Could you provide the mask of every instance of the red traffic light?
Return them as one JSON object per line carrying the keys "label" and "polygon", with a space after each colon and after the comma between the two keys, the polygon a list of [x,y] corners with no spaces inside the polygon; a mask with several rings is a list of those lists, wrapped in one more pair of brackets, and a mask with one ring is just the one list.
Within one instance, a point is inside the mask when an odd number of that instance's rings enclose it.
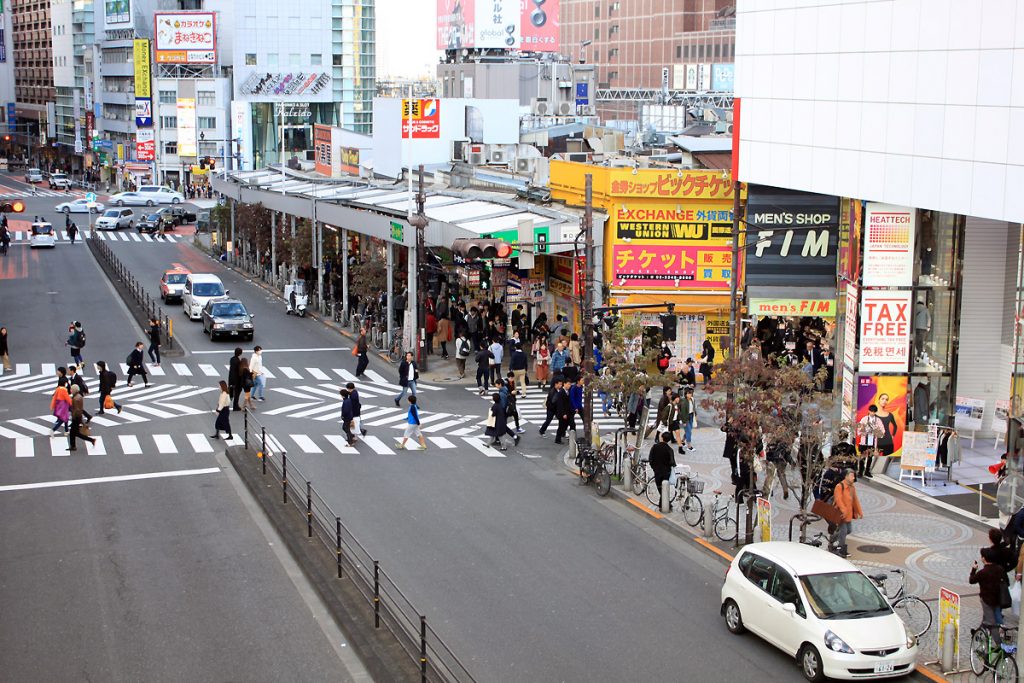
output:
{"label": "red traffic light", "polygon": [[510,244],[499,239],[485,239],[459,238],[454,241],[452,247],[453,252],[469,260],[503,258],[510,258],[513,250]]}
{"label": "red traffic light", "polygon": [[4,138],[3,138],[5,142],[9,142],[11,140],[11,136],[9,135],[4,135]]}

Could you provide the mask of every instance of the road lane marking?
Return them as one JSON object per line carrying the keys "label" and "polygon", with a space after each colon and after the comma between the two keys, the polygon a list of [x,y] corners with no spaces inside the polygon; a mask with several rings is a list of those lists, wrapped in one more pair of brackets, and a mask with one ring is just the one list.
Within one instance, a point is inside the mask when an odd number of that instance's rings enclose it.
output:
{"label": "road lane marking", "polygon": [[302,434],[292,434],[290,436],[303,452],[309,454],[322,454],[323,452],[309,436]]}
{"label": "road lane marking", "polygon": [[176,477],[191,476],[205,474],[219,473],[221,468],[209,468],[173,471],[136,474],[69,480],[64,480],[0,486],[0,492],[39,489],[93,484]]}
{"label": "road lane marking", "polygon": [[142,240],[148,242],[152,242],[153,240],[148,234],[144,234],[140,236],[142,237]]}
{"label": "road lane marking", "polygon": [[[322,347],[318,348],[299,348],[281,349],[277,348],[267,349],[263,349],[263,354],[272,353],[314,352],[332,352],[350,350],[351,347]],[[190,353],[193,355],[210,355],[215,354],[222,355],[226,355],[225,351],[221,350],[208,350],[204,351],[194,351]],[[252,349],[243,349],[243,353],[248,354],[252,352]]]}
{"label": "road lane marking", "polygon": [[329,434],[324,436],[338,451],[344,454],[359,454],[359,451],[354,447],[348,445],[346,440],[343,436],[335,434]]}
{"label": "road lane marking", "polygon": [[187,437],[195,453],[211,453],[215,451],[203,434],[186,434]]}
{"label": "road lane marking", "polygon": [[325,420],[340,417],[340,407],[336,404],[329,405],[317,404],[317,407],[292,414],[290,417],[299,418],[311,417],[317,415],[325,414]]}
{"label": "road lane marking", "polygon": [[163,454],[176,454],[178,451],[170,435],[166,434],[154,434],[152,437],[159,452]]}
{"label": "road lane marking", "polygon": [[179,363],[172,363],[172,366],[179,376],[192,376],[192,373],[190,369],[187,365]]}
{"label": "road lane marking", "polygon": [[302,403],[292,404],[267,411],[259,411],[265,415],[275,415],[289,412],[293,410],[314,406],[320,406],[321,402],[308,402]]}
{"label": "road lane marking", "polygon": [[21,458],[30,457],[34,457],[34,439],[25,437],[18,437],[14,439],[15,443],[15,457]]}
{"label": "road lane marking", "polygon": [[308,367],[304,369],[316,380],[321,381],[327,381],[331,378],[321,370],[317,368],[310,368]]}
{"label": "road lane marking", "polygon": [[136,436],[132,435],[120,435],[119,437],[122,453],[126,455],[142,455],[142,448]]}
{"label": "road lane marking", "polygon": [[[55,376],[56,370],[56,365],[52,363],[43,363],[41,366],[41,370],[42,374],[50,376]],[[56,378],[54,377],[54,382],[56,382]]]}
{"label": "road lane marking", "polygon": [[435,436],[427,437],[429,441],[433,443],[442,449],[450,449],[455,448],[455,444],[452,443],[443,437]]}
{"label": "road lane marking", "polygon": [[85,442],[86,447],[89,455],[107,455],[102,435],[95,437],[95,444],[90,444],[89,442]]}
{"label": "road lane marking", "polygon": [[155,376],[165,376],[166,374],[165,370],[161,367],[150,366],[149,373]]}
{"label": "road lane marking", "polygon": [[24,428],[37,434],[46,435],[48,436],[51,432],[52,428],[43,426],[26,419],[13,419],[11,423]]}
{"label": "road lane marking", "polygon": [[162,410],[143,404],[131,404],[129,407],[134,410],[156,417],[163,418],[168,418],[174,417],[178,416],[174,413]]}
{"label": "road lane marking", "polygon": [[51,455],[53,457],[66,457],[70,455],[69,449],[69,443],[66,437],[49,438],[50,443]]}
{"label": "road lane marking", "polygon": [[463,437],[462,440],[466,443],[482,453],[489,458],[506,458],[505,453],[487,445],[478,437]]}
{"label": "road lane marking", "polygon": [[206,364],[200,364],[199,368],[206,376],[211,377],[219,377],[219,372],[212,365]]}
{"label": "road lane marking", "polygon": [[278,368],[284,376],[289,379],[302,379],[302,376],[291,367],[282,366]]}
{"label": "road lane marking", "polygon": [[368,435],[361,438],[375,453],[385,455],[393,455],[396,453],[378,438],[374,436]]}
{"label": "road lane marking", "polygon": [[0,426],[0,436],[13,439],[26,438],[23,434],[8,429]]}

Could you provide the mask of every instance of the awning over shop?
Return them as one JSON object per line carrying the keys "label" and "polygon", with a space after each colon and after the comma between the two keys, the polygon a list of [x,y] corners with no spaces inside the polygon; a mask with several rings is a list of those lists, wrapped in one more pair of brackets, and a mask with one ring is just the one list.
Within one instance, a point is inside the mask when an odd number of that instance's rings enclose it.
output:
{"label": "awning over shop", "polygon": [[[715,293],[681,292],[668,291],[662,292],[641,292],[612,289],[609,296],[610,305],[628,305],[673,304],[675,313],[715,315],[723,314],[728,315],[730,307],[730,298],[728,294]],[[666,312],[668,307],[664,309],[645,309],[647,313]]]}

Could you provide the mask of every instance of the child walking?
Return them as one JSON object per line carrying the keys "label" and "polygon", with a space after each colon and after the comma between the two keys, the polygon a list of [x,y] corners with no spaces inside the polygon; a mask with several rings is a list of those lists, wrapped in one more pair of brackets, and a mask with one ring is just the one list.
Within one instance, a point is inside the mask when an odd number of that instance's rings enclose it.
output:
{"label": "child walking", "polygon": [[420,420],[417,405],[417,397],[413,395],[408,397],[409,407],[407,414],[407,424],[404,431],[403,437],[398,444],[398,448],[402,449],[406,449],[406,443],[409,438],[414,438],[418,440],[420,446],[419,450],[426,450],[427,446],[425,439],[420,428]]}

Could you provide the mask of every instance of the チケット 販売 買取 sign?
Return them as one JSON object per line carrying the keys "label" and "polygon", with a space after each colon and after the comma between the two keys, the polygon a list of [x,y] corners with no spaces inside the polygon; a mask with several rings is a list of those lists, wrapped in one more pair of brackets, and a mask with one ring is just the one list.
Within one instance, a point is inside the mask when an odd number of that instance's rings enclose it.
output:
{"label": "\u30c1\u30b1\u30c3\u30c8 \u8ca9\u58f2 \u8cb7\u53d6 sign", "polygon": [[899,373],[907,371],[910,357],[909,350],[911,337],[910,314],[912,291],[862,290],[861,295],[860,346],[860,358],[859,371],[866,372]]}

